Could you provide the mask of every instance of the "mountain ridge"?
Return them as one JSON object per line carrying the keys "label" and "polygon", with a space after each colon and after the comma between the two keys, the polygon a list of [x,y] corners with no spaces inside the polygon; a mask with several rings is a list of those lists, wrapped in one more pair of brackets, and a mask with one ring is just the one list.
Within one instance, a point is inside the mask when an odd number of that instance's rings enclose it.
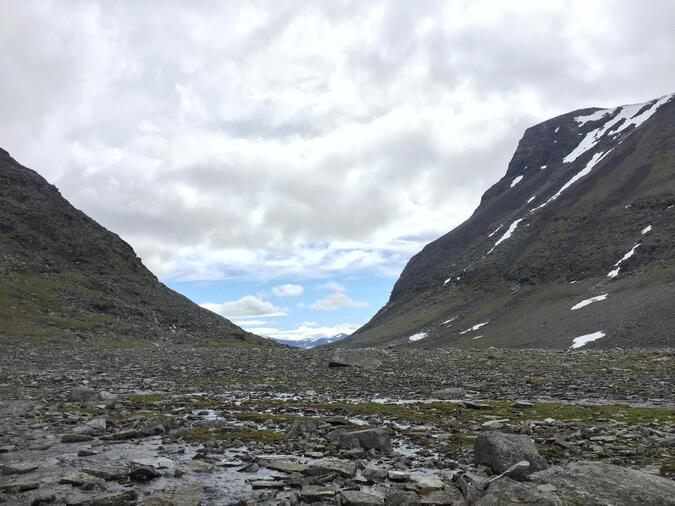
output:
{"label": "mountain ridge", "polygon": [[[576,337],[601,331],[607,336],[590,343],[588,347],[623,346],[672,346],[675,323],[667,313],[669,305],[665,295],[675,296],[672,215],[675,198],[675,101],[672,94],[646,102],[608,109],[586,108],[560,115],[528,128],[520,140],[504,176],[485,192],[478,207],[467,221],[428,245],[411,258],[394,286],[388,303],[366,324],[339,345],[484,346],[549,347],[568,348]],[[599,314],[600,302],[574,314],[575,324],[565,312],[586,296],[595,296],[610,284],[627,295],[617,304],[615,319],[626,316],[623,328]],[[660,310],[650,312],[637,294],[640,283],[651,286],[643,292]],[[620,265],[620,277],[606,278],[615,265],[638,241],[641,245]],[[640,234],[649,225],[650,232]]]}
{"label": "mountain ridge", "polygon": [[274,345],[262,338],[245,331],[218,315],[198,306],[185,297],[166,287],[146,268],[131,246],[71,205],[57,189],[36,172],[19,164],[4,149],[0,149],[0,274],[3,280],[0,290],[0,337],[7,339],[36,338],[114,338],[188,341],[211,340],[219,344],[244,345]]}

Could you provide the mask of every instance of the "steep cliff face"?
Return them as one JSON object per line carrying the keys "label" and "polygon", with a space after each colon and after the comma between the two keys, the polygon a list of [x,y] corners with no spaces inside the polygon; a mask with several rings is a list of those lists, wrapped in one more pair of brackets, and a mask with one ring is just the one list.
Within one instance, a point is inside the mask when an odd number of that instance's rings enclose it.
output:
{"label": "steep cliff face", "polygon": [[244,331],[227,320],[198,306],[165,286],[145,267],[128,244],[70,205],[56,189],[35,172],[20,165],[5,150],[0,151],[0,337],[11,339],[27,338],[89,337],[184,340],[207,339],[228,344],[259,344],[268,345],[268,341]]}
{"label": "steep cliff face", "polygon": [[567,348],[585,341],[587,347],[663,346],[675,344],[675,154],[675,97],[670,95],[646,103],[606,109],[584,109],[565,114],[529,128],[521,139],[504,177],[485,193],[478,208],[465,223],[433,242],[410,260],[394,287],[389,301],[369,322],[344,342],[344,346],[390,344],[415,346],[508,347],[544,347]]}

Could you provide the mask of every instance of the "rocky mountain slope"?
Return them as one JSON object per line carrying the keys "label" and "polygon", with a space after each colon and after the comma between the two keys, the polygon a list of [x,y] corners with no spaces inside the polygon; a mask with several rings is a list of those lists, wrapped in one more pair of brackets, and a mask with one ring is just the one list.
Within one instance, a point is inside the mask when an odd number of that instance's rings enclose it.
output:
{"label": "rocky mountain slope", "polygon": [[570,112],[527,129],[514,154],[504,177],[485,193],[478,208],[466,222],[430,244],[410,260],[395,285],[388,303],[363,327],[341,344],[345,346],[394,344],[410,346],[507,347],[541,347],[552,348],[673,346],[675,342],[675,127],[675,95],[670,95],[641,104],[605,109],[590,108]]}
{"label": "rocky mountain slope", "polygon": [[268,344],[267,340],[244,331],[227,320],[193,303],[183,296],[167,288],[145,267],[128,244],[70,205],[53,186],[35,172],[20,165],[0,148],[0,338],[7,339],[81,337],[190,340],[201,338],[225,344]]}

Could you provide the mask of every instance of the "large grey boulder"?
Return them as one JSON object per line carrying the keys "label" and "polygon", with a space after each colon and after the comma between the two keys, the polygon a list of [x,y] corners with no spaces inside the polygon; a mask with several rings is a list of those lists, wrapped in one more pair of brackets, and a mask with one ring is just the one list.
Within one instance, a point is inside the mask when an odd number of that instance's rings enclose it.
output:
{"label": "large grey boulder", "polygon": [[500,474],[506,471],[515,464],[522,461],[527,461],[530,467],[521,467],[509,475],[513,478],[521,479],[533,472],[546,469],[547,465],[545,459],[541,456],[532,440],[527,435],[503,433],[492,431],[487,431],[478,435],[474,445],[474,461],[478,464],[488,465],[495,473]]}
{"label": "large grey boulder", "polygon": [[555,466],[530,475],[528,479],[536,483],[553,485],[555,494],[562,500],[563,504],[582,504],[586,506],[608,506],[612,505],[635,506],[659,506],[675,504],[675,482],[646,472],[599,462],[578,461],[562,466]]}
{"label": "large grey boulder", "polygon": [[339,349],[334,352],[329,362],[329,367],[356,367],[366,369],[376,369],[381,365],[381,361],[378,359],[377,354],[374,350],[366,348],[361,349]]}
{"label": "large grey boulder", "polygon": [[545,485],[515,481],[507,477],[503,477],[491,483],[485,495],[476,503],[476,506],[494,506],[507,505],[538,506],[562,506],[562,501]]}
{"label": "large grey boulder", "polygon": [[352,432],[343,432],[338,434],[337,441],[340,448],[347,450],[358,448],[365,450],[369,450],[374,449],[383,452],[390,452],[392,448],[390,436],[385,430],[381,428],[369,429]]}

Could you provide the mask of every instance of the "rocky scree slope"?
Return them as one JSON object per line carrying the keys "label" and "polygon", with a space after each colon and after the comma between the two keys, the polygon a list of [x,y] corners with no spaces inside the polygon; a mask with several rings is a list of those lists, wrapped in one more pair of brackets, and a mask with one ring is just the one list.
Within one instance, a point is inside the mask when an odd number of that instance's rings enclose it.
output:
{"label": "rocky scree slope", "polygon": [[505,176],[487,191],[472,216],[460,226],[431,243],[410,260],[395,285],[387,304],[364,326],[340,344],[348,347],[390,344],[414,346],[589,348],[672,346],[675,341],[675,94],[644,103],[605,109],[589,108],[570,112],[527,129],[510,162]]}
{"label": "rocky scree slope", "polygon": [[170,339],[180,341],[202,338],[224,344],[265,345],[269,341],[244,331],[229,321],[199,306],[163,285],[142,263],[129,245],[68,203],[56,188],[35,172],[20,165],[5,150],[0,149],[0,339],[84,337]]}

